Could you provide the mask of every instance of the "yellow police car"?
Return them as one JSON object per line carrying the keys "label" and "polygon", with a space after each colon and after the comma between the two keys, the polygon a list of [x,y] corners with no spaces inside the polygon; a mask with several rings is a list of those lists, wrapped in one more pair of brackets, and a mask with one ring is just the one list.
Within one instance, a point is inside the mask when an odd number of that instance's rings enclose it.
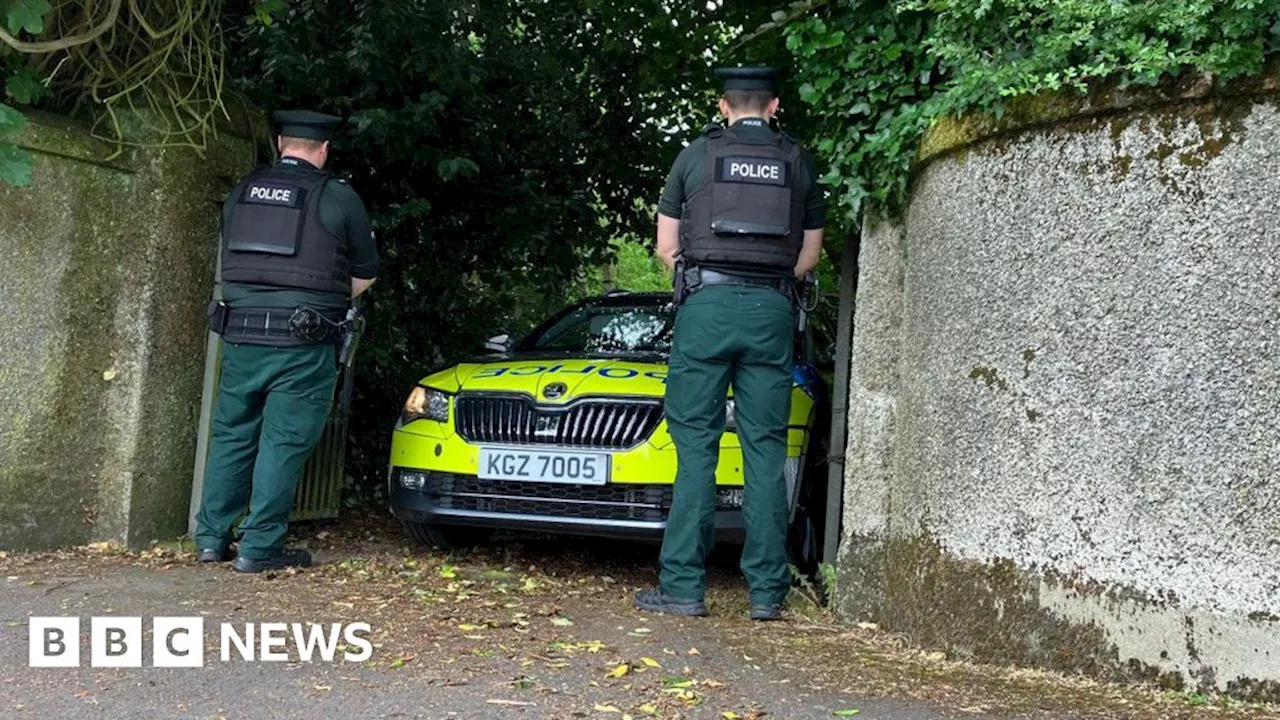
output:
{"label": "yellow police car", "polygon": [[[411,391],[394,431],[389,468],[389,505],[411,538],[424,544],[448,547],[483,543],[495,529],[539,530],[570,534],[660,539],[671,504],[677,454],[664,419],[663,400],[675,309],[670,294],[615,292],[581,301],[559,312],[517,342],[498,335],[486,345],[492,354],[428,375]],[[814,367],[812,332],[798,328],[786,475],[791,500],[793,561],[811,569],[819,556],[825,491],[826,431],[829,414],[827,384]],[[717,474],[717,538],[740,541],[742,530],[743,461],[730,396]]]}

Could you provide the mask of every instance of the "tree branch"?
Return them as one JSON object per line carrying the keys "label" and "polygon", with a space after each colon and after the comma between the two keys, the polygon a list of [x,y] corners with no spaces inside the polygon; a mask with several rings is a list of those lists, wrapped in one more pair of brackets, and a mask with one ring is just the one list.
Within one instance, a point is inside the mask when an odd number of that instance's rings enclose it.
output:
{"label": "tree branch", "polygon": [[55,40],[34,42],[21,41],[0,27],[0,40],[18,52],[30,54],[38,54],[54,52],[85,44],[92,41],[107,31],[115,23],[123,0],[112,0],[107,16],[100,24],[83,33]]}

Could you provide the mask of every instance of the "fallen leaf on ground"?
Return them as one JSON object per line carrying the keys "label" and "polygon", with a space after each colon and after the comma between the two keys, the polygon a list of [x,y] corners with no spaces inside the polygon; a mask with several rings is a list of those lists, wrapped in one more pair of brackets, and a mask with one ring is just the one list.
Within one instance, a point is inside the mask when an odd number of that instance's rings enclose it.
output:
{"label": "fallen leaf on ground", "polygon": [[535,702],[517,701],[498,699],[489,699],[485,701],[489,704],[508,706],[535,706]]}
{"label": "fallen leaf on ground", "polygon": [[693,691],[679,688],[670,688],[662,691],[664,693],[673,695],[683,701],[690,703],[696,703],[697,697]]}
{"label": "fallen leaf on ground", "polygon": [[313,686],[313,688],[320,691],[328,691],[332,690],[332,686],[328,685],[323,685],[317,684]]}
{"label": "fallen leaf on ground", "polygon": [[700,655],[700,653],[696,647],[693,647],[688,650],[687,654],[690,655]]}
{"label": "fallen leaf on ground", "polygon": [[742,717],[734,712],[730,711],[722,712],[722,717],[726,718],[726,720],[737,720]]}
{"label": "fallen leaf on ground", "polygon": [[946,660],[946,652],[936,651],[927,654],[926,659],[933,662],[940,662]]}
{"label": "fallen leaf on ground", "polygon": [[619,713],[622,711],[615,706],[611,705],[597,704],[594,705],[594,709],[600,712],[615,713]]}
{"label": "fallen leaf on ground", "polygon": [[648,667],[653,668],[661,668],[660,664],[656,661],[650,658],[646,657],[642,657],[641,662]]}
{"label": "fallen leaf on ground", "polygon": [[879,626],[877,623],[867,622],[860,622],[856,624],[859,629],[868,630],[879,630]]}
{"label": "fallen leaf on ground", "polygon": [[850,717],[858,715],[861,711],[858,709],[847,709],[843,710],[832,711],[832,715],[838,717]]}
{"label": "fallen leaf on ground", "polygon": [[617,678],[624,676],[629,672],[630,668],[628,664],[624,663],[617,666],[611,671],[608,673],[608,677]]}
{"label": "fallen leaf on ground", "polygon": [[551,621],[553,625],[561,627],[566,627],[571,626],[574,624],[572,620],[564,617],[554,617]]}
{"label": "fallen leaf on ground", "polygon": [[481,626],[478,626],[470,624],[461,624],[457,626],[461,630],[465,632],[470,632],[482,629]]}

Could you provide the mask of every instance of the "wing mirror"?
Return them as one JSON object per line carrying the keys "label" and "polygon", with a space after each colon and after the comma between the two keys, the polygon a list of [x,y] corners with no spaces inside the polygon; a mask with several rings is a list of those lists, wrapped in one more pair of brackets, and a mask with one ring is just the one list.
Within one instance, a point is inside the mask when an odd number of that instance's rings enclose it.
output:
{"label": "wing mirror", "polygon": [[509,334],[504,333],[489,338],[484,344],[484,349],[499,353],[506,353],[510,350],[511,340]]}

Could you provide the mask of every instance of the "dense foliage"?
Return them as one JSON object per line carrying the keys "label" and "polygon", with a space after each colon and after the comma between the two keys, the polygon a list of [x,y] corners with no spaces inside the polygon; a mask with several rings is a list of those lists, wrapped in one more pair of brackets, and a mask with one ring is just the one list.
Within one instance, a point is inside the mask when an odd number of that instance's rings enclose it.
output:
{"label": "dense foliage", "polygon": [[830,169],[828,179],[847,218],[856,217],[865,204],[890,213],[902,208],[909,169],[920,136],[933,120],[946,114],[973,111],[999,113],[1008,99],[1048,91],[1085,91],[1095,81],[1150,85],[1193,70],[1230,78],[1260,71],[1267,56],[1280,47],[1280,3],[1275,0],[1193,0],[1181,3],[1117,0],[831,0],[783,27],[815,128],[817,148]]}
{"label": "dense foliage", "polygon": [[704,6],[571,0],[435,0],[428,2],[309,0],[292,3],[270,25],[246,21],[233,35],[230,71],[240,89],[261,107],[310,106],[354,119],[338,141],[333,162],[365,199],[376,224],[383,263],[378,283],[366,300],[370,326],[362,348],[352,449],[375,480],[385,464],[391,422],[412,385],[435,366],[467,357],[490,335],[524,330],[576,295],[603,287],[606,258],[619,254],[619,269],[649,287],[666,285],[646,252],[625,240],[652,237],[654,205],[672,159],[691,132],[711,119],[713,75],[703,51],[729,34],[722,21]]}
{"label": "dense foliage", "polygon": [[[113,121],[117,109],[141,107],[154,124],[151,142],[202,146],[232,91],[261,110],[304,105],[350,117],[333,157],[334,169],[349,178],[371,208],[384,261],[379,281],[366,300],[371,325],[361,352],[352,447],[361,473],[374,486],[384,465],[389,426],[406,390],[434,365],[461,359],[491,333],[521,330],[569,300],[617,285],[637,289],[666,288],[664,273],[648,253],[657,195],[674,153],[714,114],[712,64],[768,62],[784,68],[782,126],[814,148],[833,198],[829,247],[836,249],[867,207],[890,214],[902,209],[913,157],[924,129],[945,113],[998,112],[1009,99],[1046,91],[1084,91],[1095,81],[1150,84],[1194,70],[1228,77],[1257,72],[1276,47],[1280,0],[1191,0],[1175,3],[1128,0],[758,0],[662,3],[657,0],[88,0],[0,0],[0,183],[24,184],[31,160],[9,140],[25,122],[19,108],[37,107],[85,117],[105,136],[121,140]],[[833,267],[822,266],[823,286],[834,291]],[[833,315],[829,296],[820,325]]]}
{"label": "dense foliage", "polygon": [[[202,152],[213,131],[213,120],[223,113],[224,53],[220,23],[223,0],[110,0],[106,2],[63,0],[0,0],[0,78],[5,89],[0,101],[0,116],[13,116],[14,109],[3,102],[78,115],[91,122],[94,135],[113,141],[120,152],[125,145],[143,143],[154,146],[182,145]],[[0,118],[0,183],[27,184],[32,158],[3,137],[21,128]],[[132,125],[127,135],[122,129],[122,119]]]}

